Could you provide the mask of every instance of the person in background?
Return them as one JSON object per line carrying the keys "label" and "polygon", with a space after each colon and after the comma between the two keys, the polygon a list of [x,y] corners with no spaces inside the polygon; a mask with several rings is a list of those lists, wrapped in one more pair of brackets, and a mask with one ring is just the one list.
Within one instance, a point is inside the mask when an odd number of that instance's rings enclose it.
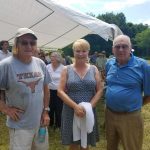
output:
{"label": "person in background", "polygon": [[[63,104],[61,128],[62,142],[63,145],[69,145],[70,150],[88,150],[88,145],[90,145],[95,146],[97,141],[99,140],[96,115],[95,108],[102,94],[103,88],[101,83],[100,80],[98,69],[94,66],[87,63],[87,58],[89,53],[90,47],[89,43],[85,40],[84,39],[80,39],[76,41],[75,41],[73,45],[73,49],[74,57],[75,60],[73,64],[66,66],[65,67],[62,72],[61,77],[60,84],[58,89],[58,93],[59,97],[63,100],[64,104]],[[78,116],[81,119],[85,117],[86,113],[84,108],[80,105],[83,101],[84,102],[90,106],[94,114],[95,121],[94,122],[94,126],[91,133],[87,134],[86,133],[87,137],[85,140],[87,140],[87,146],[86,148],[82,147],[82,143],[81,143],[84,138],[81,138],[81,140],[77,140],[73,138],[76,135],[73,131],[74,120],[74,116]]]}
{"label": "person in background", "polygon": [[105,67],[107,60],[106,55],[106,51],[102,51],[103,57],[103,71],[101,72],[102,76],[102,79],[105,83]]}
{"label": "person in background", "polygon": [[66,65],[65,54],[63,52],[61,55],[62,58],[61,63],[65,66]]}
{"label": "person in background", "polygon": [[[0,48],[1,46],[0,53],[0,61],[1,61],[6,58],[12,55],[10,51],[9,53],[8,47],[9,49],[9,45],[8,41],[4,40],[3,39],[0,43]],[[6,99],[5,95],[5,91],[2,89],[0,89],[0,95],[1,99],[5,100]]]}
{"label": "person in background", "polygon": [[150,102],[150,67],[146,61],[140,58],[134,56],[131,50],[131,42],[129,37],[125,35],[121,35],[114,38],[112,50],[115,57],[108,60],[106,67],[106,81],[107,85],[106,94],[106,111],[105,115],[106,131],[107,146],[107,150],[117,150],[120,142],[122,143],[124,150],[142,150],[143,136],[143,120],[141,114],[141,109],[143,104]]}
{"label": "person in background", "polygon": [[40,48],[36,48],[33,53],[33,56],[39,58],[40,58],[40,52],[41,52]]}
{"label": "person in background", "polygon": [[45,55],[45,59],[47,62],[47,64],[50,64],[51,62],[50,56],[48,52],[46,52]]}
{"label": "person in background", "polygon": [[104,83],[105,79],[105,66],[107,59],[105,53],[104,52],[102,53],[98,53],[98,56],[96,60],[96,65],[99,71],[101,78]]}
{"label": "person in background", "polygon": [[12,53],[8,50],[9,46],[9,45],[8,41],[4,40],[3,39],[0,43],[1,50],[0,51],[0,61],[3,60],[3,59],[8,57],[12,55]]}
{"label": "person in background", "polygon": [[27,28],[19,28],[17,31],[14,42],[13,55],[8,58],[1,61],[0,64],[0,88],[4,88],[6,91],[6,98],[7,104],[0,98],[0,111],[7,115],[7,125],[9,129],[10,141],[10,150],[32,150],[30,149],[39,150],[48,150],[48,132],[47,132],[44,143],[39,143],[38,138],[38,133],[40,126],[48,126],[50,119],[48,114],[49,106],[49,92],[48,85],[51,81],[48,71],[45,64],[38,58],[32,56],[34,51],[37,46],[37,38],[33,31]]}
{"label": "person in background", "polygon": [[61,118],[63,102],[62,101],[57,95],[57,91],[60,80],[62,69],[63,71],[64,66],[61,62],[62,60],[61,55],[57,52],[52,52],[50,56],[51,60],[51,64],[48,64],[47,67],[49,73],[52,79],[52,81],[49,85],[50,93],[51,97],[50,106],[50,110],[49,114],[51,119],[50,124],[50,126],[53,126],[55,130],[55,128],[60,128],[61,126]]}
{"label": "person in background", "polygon": [[[44,51],[42,50],[40,50],[39,57],[42,61],[43,60],[46,65],[50,64],[49,63],[46,58],[45,55]],[[49,57],[48,55],[47,57]]]}
{"label": "person in background", "polygon": [[45,56],[45,52],[39,48],[36,48],[33,53],[33,56],[36,57],[37,57],[44,61],[44,62],[47,66],[50,62],[49,54],[47,53]]}
{"label": "person in background", "polygon": [[99,54],[95,51],[93,55],[90,56],[90,61],[89,62],[94,65],[96,64],[96,60],[98,55]]}
{"label": "person in background", "polygon": [[69,65],[73,63],[71,57],[69,56],[67,56],[65,57],[66,65]]}
{"label": "person in background", "polygon": [[70,56],[66,56],[63,52],[61,55],[62,55],[62,64],[66,66],[67,65],[69,65],[73,63],[72,58]]}

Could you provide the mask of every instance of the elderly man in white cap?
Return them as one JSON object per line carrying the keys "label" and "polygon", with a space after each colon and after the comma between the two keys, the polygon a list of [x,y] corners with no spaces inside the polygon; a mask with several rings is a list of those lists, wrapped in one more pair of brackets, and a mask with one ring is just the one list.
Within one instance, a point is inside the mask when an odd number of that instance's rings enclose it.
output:
{"label": "elderly man in white cap", "polygon": [[46,128],[49,124],[50,119],[48,114],[49,108],[49,92],[48,85],[51,81],[49,74],[45,65],[43,61],[38,58],[32,56],[34,51],[37,47],[37,38],[33,31],[27,28],[20,28],[17,32],[14,45],[13,51],[13,55],[5,59],[0,62],[0,88],[4,88],[6,90],[7,104],[1,98],[0,103],[0,111],[7,115],[7,125],[9,129],[10,137],[10,149],[13,150],[48,150],[48,133],[46,133],[45,140],[41,143],[39,143],[38,138],[38,133],[40,126],[44,126],[46,130]]}

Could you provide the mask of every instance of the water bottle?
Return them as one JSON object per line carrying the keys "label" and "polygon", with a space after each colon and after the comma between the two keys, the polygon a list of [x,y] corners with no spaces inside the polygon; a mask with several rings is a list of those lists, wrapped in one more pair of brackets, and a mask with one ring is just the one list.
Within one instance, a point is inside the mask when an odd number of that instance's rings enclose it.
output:
{"label": "water bottle", "polygon": [[46,131],[46,127],[40,127],[39,130],[38,135],[38,139],[40,143],[46,142],[45,141]]}

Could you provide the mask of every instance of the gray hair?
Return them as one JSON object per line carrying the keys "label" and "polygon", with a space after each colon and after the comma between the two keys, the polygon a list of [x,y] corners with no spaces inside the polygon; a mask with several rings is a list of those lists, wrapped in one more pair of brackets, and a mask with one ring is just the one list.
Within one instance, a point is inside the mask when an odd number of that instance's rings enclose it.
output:
{"label": "gray hair", "polygon": [[56,52],[53,52],[50,54],[56,56],[56,60],[60,63],[62,63],[62,57],[60,53],[55,51]]}
{"label": "gray hair", "polygon": [[130,37],[126,35],[120,35],[116,37],[113,41],[113,46],[117,44],[115,43],[119,40],[117,39],[126,39],[130,47],[132,46]]}

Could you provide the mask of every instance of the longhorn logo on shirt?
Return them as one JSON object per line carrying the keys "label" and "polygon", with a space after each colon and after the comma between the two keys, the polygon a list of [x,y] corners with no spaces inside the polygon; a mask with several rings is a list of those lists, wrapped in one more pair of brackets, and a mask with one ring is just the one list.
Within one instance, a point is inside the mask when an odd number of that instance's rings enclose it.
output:
{"label": "longhorn logo on shirt", "polygon": [[35,93],[35,87],[41,79],[41,78],[35,81],[29,82],[19,80],[18,82],[24,83],[26,86],[30,88],[32,93]]}

